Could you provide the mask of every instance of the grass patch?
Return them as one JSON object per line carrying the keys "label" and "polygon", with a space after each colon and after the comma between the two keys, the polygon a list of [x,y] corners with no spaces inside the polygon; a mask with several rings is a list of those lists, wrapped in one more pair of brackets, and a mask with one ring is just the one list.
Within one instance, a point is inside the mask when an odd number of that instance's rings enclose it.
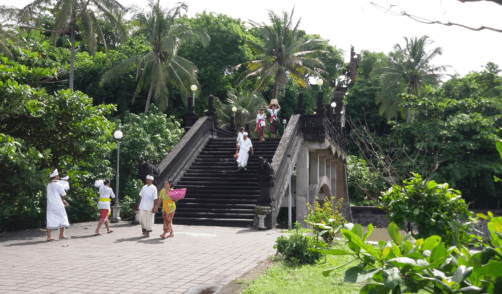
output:
{"label": "grass patch", "polygon": [[[343,275],[346,269],[359,263],[356,261],[336,270],[333,274],[328,277],[322,275],[323,271],[343,264],[353,259],[349,256],[328,256],[317,263],[310,265],[299,265],[277,258],[274,259],[273,265],[266,273],[251,281],[246,281],[242,284],[248,287],[241,293],[248,294],[257,294],[262,293],[273,294],[285,293],[289,294],[296,293],[317,293],[321,294],[330,293],[359,293],[362,284],[343,283]],[[337,245],[331,248],[345,248],[345,245]]]}
{"label": "grass patch", "polygon": [[[313,230],[312,229],[304,228],[303,227],[298,230],[298,231],[300,234],[307,233],[313,233]],[[296,233],[297,230],[296,229],[293,229],[289,230],[282,230],[281,233],[285,233],[290,234]]]}

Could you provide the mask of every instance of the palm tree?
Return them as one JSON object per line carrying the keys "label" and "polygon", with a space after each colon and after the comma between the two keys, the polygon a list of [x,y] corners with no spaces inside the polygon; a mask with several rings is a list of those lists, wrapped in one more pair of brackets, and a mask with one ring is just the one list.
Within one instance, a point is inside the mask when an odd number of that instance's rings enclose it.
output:
{"label": "palm tree", "polygon": [[134,16],[140,27],[137,33],[145,35],[151,46],[151,50],[143,52],[122,62],[105,73],[100,80],[102,85],[128,72],[135,67],[136,73],[137,87],[133,99],[144,89],[148,89],[148,95],[145,110],[145,114],[149,107],[152,95],[159,107],[163,111],[168,105],[168,83],[176,86],[185,102],[189,94],[186,84],[196,84],[201,89],[196,79],[197,68],[194,64],[178,55],[178,51],[182,42],[189,41],[200,41],[205,47],[209,42],[209,36],[203,31],[193,29],[177,21],[189,8],[184,2],[169,10],[160,8],[159,0],[155,2],[150,1],[149,6],[152,10],[148,13],[140,13]]}
{"label": "palm tree", "polygon": [[228,126],[233,115],[232,109],[234,106],[238,109],[235,114],[236,120],[236,127],[244,127],[247,122],[253,124],[256,115],[261,107],[265,108],[267,105],[266,101],[259,92],[246,90],[237,90],[232,88],[228,92],[227,103],[222,103],[219,99],[215,99],[215,104],[217,111],[218,118],[221,123],[220,127],[224,128]]}
{"label": "palm tree", "polygon": [[[259,30],[263,39],[263,44],[258,42],[250,42],[253,47],[259,52],[257,59],[248,63],[247,68],[243,74],[242,82],[253,77],[257,77],[256,81],[256,90],[262,89],[270,82],[272,77],[274,82],[274,98],[278,99],[279,87],[284,91],[288,80],[288,76],[294,79],[297,83],[303,87],[311,87],[307,79],[311,76],[319,77],[321,73],[326,73],[320,68],[324,68],[324,64],[318,59],[310,56],[317,52],[325,52],[320,49],[325,45],[326,41],[319,39],[310,39],[303,36],[299,29],[300,20],[293,26],[293,20],[294,8],[290,15],[284,11],[282,17],[269,10],[269,15],[270,25],[262,24],[251,21],[252,25]],[[238,65],[234,68],[238,68],[242,65]]]}
{"label": "palm tree", "polygon": [[[381,75],[383,89],[377,96],[377,101],[380,105],[380,112],[389,119],[397,116],[402,109],[400,106],[403,101],[401,93],[405,92],[409,94],[416,95],[424,84],[434,85],[439,82],[440,74],[446,70],[447,66],[433,66],[430,61],[435,57],[442,54],[442,48],[437,47],[430,51],[426,51],[426,46],[433,43],[426,35],[419,39],[415,37],[409,39],[405,37],[406,45],[402,48],[400,44],[395,44],[394,51],[390,55],[389,62],[389,66],[376,69],[373,74]],[[408,123],[410,119],[410,109],[407,109],[406,120]]]}
{"label": "palm tree", "polygon": [[[86,42],[90,52],[93,54],[97,46],[97,42],[102,41],[107,51],[107,47],[102,30],[99,24],[96,12],[101,12],[116,28],[122,41],[127,38],[127,34],[117,17],[126,10],[117,0],[58,0],[53,8],[56,17],[52,30],[48,30],[30,26],[19,26],[22,28],[36,29],[51,32],[53,41],[57,41],[58,36],[69,31],[71,35],[71,54],[69,87],[73,90],[74,84],[75,34],[76,28],[80,29],[83,38]],[[36,10],[51,5],[52,0],[36,0],[19,10],[18,16],[20,21],[25,23],[38,22],[31,17],[36,14]]]}

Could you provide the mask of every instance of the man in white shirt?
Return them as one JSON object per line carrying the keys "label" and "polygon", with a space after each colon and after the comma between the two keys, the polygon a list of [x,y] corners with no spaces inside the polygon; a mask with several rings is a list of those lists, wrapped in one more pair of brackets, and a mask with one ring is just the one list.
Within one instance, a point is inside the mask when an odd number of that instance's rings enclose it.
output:
{"label": "man in white shirt", "polygon": [[238,151],[238,145],[240,141],[243,137],[244,129],[245,131],[244,127],[241,127],[240,129],[240,133],[239,131],[238,136],[236,141],[237,153]]}
{"label": "man in white shirt", "polygon": [[238,170],[239,172],[242,168],[247,171],[247,168],[246,168],[249,156],[249,150],[251,149],[253,155],[254,151],[253,146],[251,140],[247,138],[248,134],[249,133],[245,132],[243,134],[243,138],[240,140],[238,145],[239,155],[237,159],[238,166]]}
{"label": "man in white shirt", "polygon": [[157,188],[152,184],[154,179],[152,175],[147,175],[146,180],[147,184],[143,186],[142,190],[139,194],[140,198],[138,209],[139,211],[140,223],[142,227],[143,236],[148,237],[153,227],[155,210],[153,209],[156,204],[158,197]]}

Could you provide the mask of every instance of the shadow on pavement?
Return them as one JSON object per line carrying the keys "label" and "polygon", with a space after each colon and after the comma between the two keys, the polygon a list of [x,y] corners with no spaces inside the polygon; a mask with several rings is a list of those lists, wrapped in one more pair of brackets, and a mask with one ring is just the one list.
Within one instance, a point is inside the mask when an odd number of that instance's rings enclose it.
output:
{"label": "shadow on pavement", "polygon": [[37,241],[33,241],[27,242],[16,243],[5,245],[3,245],[7,247],[18,246],[25,246],[41,244],[46,243],[50,243],[58,241],[58,239],[57,239],[53,241],[49,242],[44,239],[44,240]]}
{"label": "shadow on pavement", "polygon": [[93,234],[91,235],[75,236],[71,236],[71,239],[84,239],[88,238],[99,237],[99,236],[100,235],[96,236]]}
{"label": "shadow on pavement", "polygon": [[156,238],[152,239],[150,236],[150,238],[146,238],[143,240],[139,240],[138,243],[151,244],[164,244],[165,242],[165,240],[160,238]]}
{"label": "shadow on pavement", "polygon": [[243,229],[238,231],[237,234],[251,233],[260,232],[267,231],[265,230],[260,230],[252,228],[246,228],[248,229]]}
{"label": "shadow on pavement", "polygon": [[126,242],[131,241],[138,241],[144,238],[145,237],[140,236],[139,237],[135,237],[127,238],[117,239],[114,243]]}

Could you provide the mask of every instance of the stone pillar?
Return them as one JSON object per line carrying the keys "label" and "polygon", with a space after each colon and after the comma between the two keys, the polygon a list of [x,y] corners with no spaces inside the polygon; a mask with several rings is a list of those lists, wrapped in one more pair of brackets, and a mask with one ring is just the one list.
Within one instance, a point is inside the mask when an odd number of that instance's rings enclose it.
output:
{"label": "stone pillar", "polygon": [[185,132],[188,132],[193,125],[197,119],[197,116],[194,111],[194,96],[189,96],[188,99],[187,112],[184,117],[185,121],[185,128],[184,126]]}
{"label": "stone pillar", "polygon": [[[316,151],[314,151],[309,153],[309,186],[312,187],[317,187],[317,186],[319,182],[319,156]],[[314,191],[314,194],[308,199],[308,203],[313,207],[315,203],[316,198],[315,196],[317,195],[318,191]]]}
{"label": "stone pillar", "polygon": [[318,91],[317,104],[316,115],[319,116],[324,116],[324,112],[325,110],[323,100],[323,93],[321,89]]}
{"label": "stone pillar", "polygon": [[209,95],[208,100],[208,110],[206,113],[207,116],[212,118],[213,122],[213,126],[214,128],[218,127],[217,115],[215,106],[214,105],[214,97],[213,95]]}
{"label": "stone pillar", "polygon": [[230,125],[228,130],[234,132],[232,133],[236,133],[237,132],[235,122],[235,112],[234,114],[230,119]]}
{"label": "stone pillar", "polygon": [[330,162],[330,168],[331,172],[330,177],[331,187],[331,191],[332,195],[330,196],[334,196],[332,200],[336,199],[337,191],[337,174],[336,163],[333,158]]}
{"label": "stone pillar", "polygon": [[346,165],[344,161],[340,159],[334,159],[336,166],[336,194],[335,201],[340,201],[343,197],[342,204],[342,214],[346,219],[346,220],[350,222],[352,221],[352,217],[350,209],[350,204],[349,197],[347,192]]}
{"label": "stone pillar", "polygon": [[304,220],[308,213],[306,204],[308,203],[309,195],[309,152],[305,142],[299,152],[296,165],[297,170],[296,181],[296,220],[304,227],[306,227]]}
{"label": "stone pillar", "polygon": [[304,115],[305,113],[305,111],[303,103],[303,93],[299,93],[298,98],[297,109],[295,111],[296,114],[299,114]]}
{"label": "stone pillar", "polygon": [[248,138],[249,138],[253,137],[251,135],[250,129],[250,125],[251,124],[247,123],[245,125],[245,132],[249,133],[248,134]]}

